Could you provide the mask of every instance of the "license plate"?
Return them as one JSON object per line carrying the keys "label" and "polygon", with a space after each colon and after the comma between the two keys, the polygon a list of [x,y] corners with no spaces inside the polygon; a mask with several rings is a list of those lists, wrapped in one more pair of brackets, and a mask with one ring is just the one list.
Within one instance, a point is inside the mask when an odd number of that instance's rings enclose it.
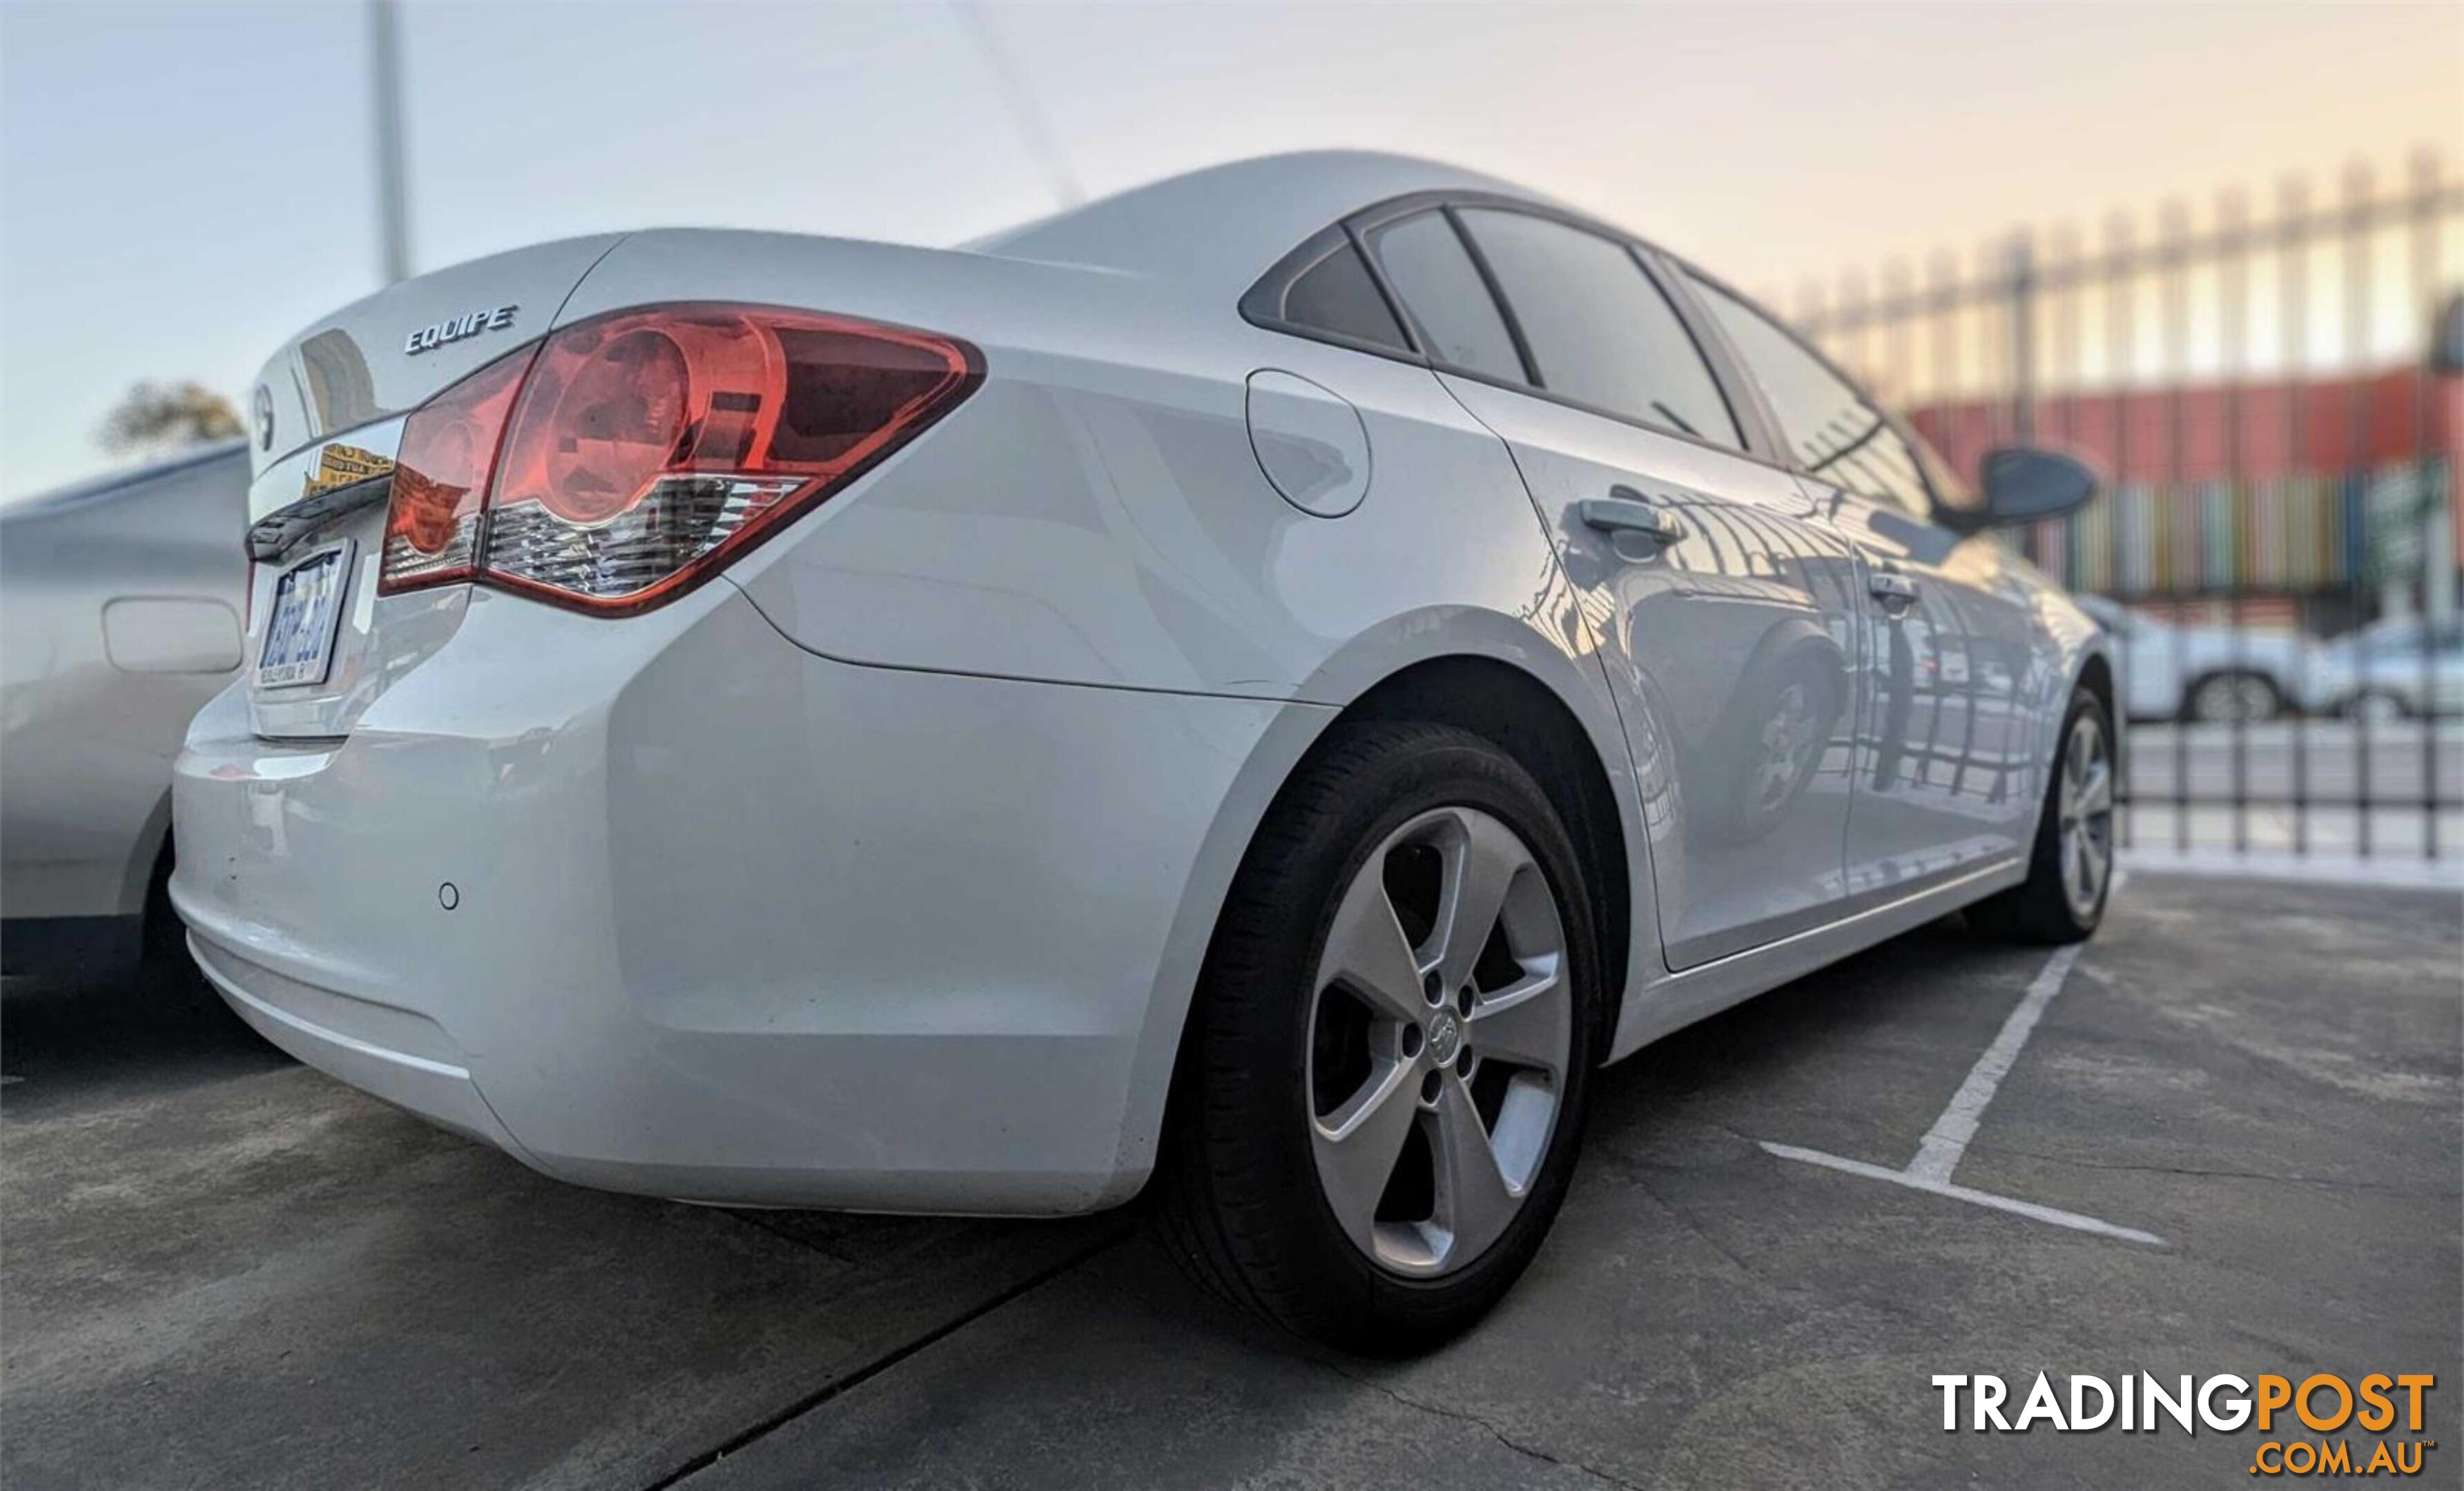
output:
{"label": "license plate", "polygon": [[320,684],[327,678],[348,575],[349,545],[346,541],[319,551],[284,572],[277,580],[257,671],[258,686],[268,688]]}

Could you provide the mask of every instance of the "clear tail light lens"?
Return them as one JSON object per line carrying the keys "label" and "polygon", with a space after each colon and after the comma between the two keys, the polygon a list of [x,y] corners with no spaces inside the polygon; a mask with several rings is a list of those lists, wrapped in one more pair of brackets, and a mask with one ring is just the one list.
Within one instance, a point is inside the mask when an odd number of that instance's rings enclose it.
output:
{"label": "clear tail light lens", "polygon": [[[696,585],[742,552],[851,482],[960,403],[981,380],[981,358],[966,343],[924,332],[815,313],[695,303],[616,313],[574,325],[467,380],[414,415],[407,427],[388,524],[384,590],[468,577],[584,610],[619,614],[644,610]],[[451,465],[441,453],[411,462],[422,418],[510,364],[502,406],[466,397],[474,445],[487,434],[492,471],[483,504],[434,474]],[[397,578],[395,530],[403,531],[406,564]],[[431,439],[442,449],[446,417]]]}

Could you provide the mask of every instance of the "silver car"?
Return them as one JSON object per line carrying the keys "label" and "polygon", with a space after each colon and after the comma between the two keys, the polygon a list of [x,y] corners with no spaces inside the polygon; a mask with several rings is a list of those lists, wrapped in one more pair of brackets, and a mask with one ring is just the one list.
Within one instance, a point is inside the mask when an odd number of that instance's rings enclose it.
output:
{"label": "silver car", "polygon": [[97,966],[150,949],[182,957],[179,927],[167,905],[171,767],[191,716],[238,672],[249,566],[237,535],[244,526],[250,466],[244,444],[232,441],[0,510],[0,948],[11,970]]}
{"label": "silver car", "polygon": [[2281,630],[2171,624],[2101,596],[2079,596],[2076,602],[2121,642],[2121,691],[2128,716],[2134,720],[2182,720],[2207,723],[2257,722],[2277,719],[2311,697],[2315,686],[2302,668],[2302,638]]}
{"label": "silver car", "polygon": [[2418,617],[2388,618],[2322,647],[2310,685],[2310,698],[2319,711],[2378,721],[2464,713],[2464,623],[2452,616],[2426,622]]}
{"label": "silver car", "polygon": [[250,675],[201,710],[176,766],[177,904],[204,971],[253,1028],[314,1065],[569,1181],[701,1201],[967,1214],[1089,1212],[1156,1187],[1160,1219],[1190,1266],[1294,1329],[1358,1349],[1408,1351],[1467,1326],[1531,1260],[1571,1178],[1593,1068],[1709,1013],[1952,910],[2021,937],[2075,942],[2096,930],[2110,882],[2113,703],[2109,639],[1985,531],[2077,509],[2094,478],[2057,453],[1994,450],[1971,491],[1854,383],[1762,309],[1649,243],[1504,182],[1395,157],[1322,153],[1236,164],[1153,185],[954,252],[779,234],[662,230],[541,245],[420,276],[313,322],[267,362],[249,543],[258,561]]}

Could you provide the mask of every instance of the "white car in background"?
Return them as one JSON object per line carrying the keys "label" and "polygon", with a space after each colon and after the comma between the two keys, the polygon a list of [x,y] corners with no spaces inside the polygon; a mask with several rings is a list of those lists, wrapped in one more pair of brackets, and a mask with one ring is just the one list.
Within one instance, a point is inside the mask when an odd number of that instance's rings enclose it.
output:
{"label": "white car in background", "polygon": [[2464,713],[2464,620],[2453,616],[2431,622],[2417,616],[2387,619],[2329,643],[2319,650],[2309,680],[2314,706],[2321,711],[2378,721]]}
{"label": "white car in background", "polygon": [[1765,312],[1651,244],[1504,182],[1395,157],[1331,153],[1244,163],[1159,183],[953,252],[772,233],[665,230],[551,243],[430,274],[336,313],[276,354],[262,375],[250,674],[199,714],[177,770],[175,898],[204,971],[255,1028],[313,1064],[570,1181],[702,1201],[980,1214],[1084,1213],[1161,1186],[1166,1231],[1192,1267],[1286,1326],[1363,1350],[1408,1351],[1463,1327],[1524,1269],[1567,1191],[1594,1067],[1721,1008],[1957,908],[2008,933],[2068,941],[2094,932],[2109,887],[2113,693],[2103,634],[1982,530],[2076,508],[2094,480],[2064,456],[1998,450],[1973,494],[1860,389]]}
{"label": "white car in background", "polygon": [[2301,637],[2282,630],[2172,624],[2100,596],[2073,598],[2121,642],[2122,692],[2132,720],[2179,720],[2205,723],[2261,722],[2279,718],[2314,695],[2304,680]]}
{"label": "white car in background", "polygon": [[170,868],[170,770],[191,718],[239,669],[248,564],[233,531],[246,520],[250,462],[243,444],[231,442],[0,509],[0,954],[11,971],[98,969],[147,949],[185,960],[180,925],[163,894]]}

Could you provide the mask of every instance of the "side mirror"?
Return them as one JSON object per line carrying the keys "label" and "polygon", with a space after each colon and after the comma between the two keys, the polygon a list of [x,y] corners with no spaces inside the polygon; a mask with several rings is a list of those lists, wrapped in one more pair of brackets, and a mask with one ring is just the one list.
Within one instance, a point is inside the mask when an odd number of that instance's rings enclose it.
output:
{"label": "side mirror", "polygon": [[2057,451],[2033,448],[2001,448],[1987,452],[1981,467],[1982,508],[1980,527],[2013,526],[2061,516],[2085,506],[2097,493],[2097,474],[2080,459]]}
{"label": "side mirror", "polygon": [[2431,337],[2431,368],[2434,375],[2444,377],[2464,376],[2464,293],[2458,293],[2448,297],[2440,307],[2433,321]]}

